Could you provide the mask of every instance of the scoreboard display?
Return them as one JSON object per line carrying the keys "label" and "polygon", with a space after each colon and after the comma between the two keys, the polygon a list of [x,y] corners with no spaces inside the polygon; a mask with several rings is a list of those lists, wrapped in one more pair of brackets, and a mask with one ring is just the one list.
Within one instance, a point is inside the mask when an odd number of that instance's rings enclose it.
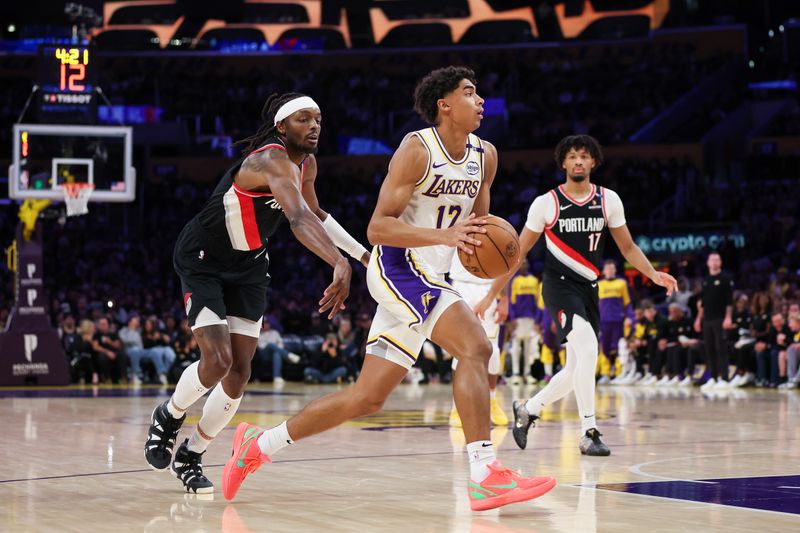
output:
{"label": "scoreboard display", "polygon": [[91,46],[71,45],[42,45],[39,51],[38,83],[40,88],[38,99],[39,119],[45,123],[94,123],[97,115],[96,72],[94,62],[94,50]]}

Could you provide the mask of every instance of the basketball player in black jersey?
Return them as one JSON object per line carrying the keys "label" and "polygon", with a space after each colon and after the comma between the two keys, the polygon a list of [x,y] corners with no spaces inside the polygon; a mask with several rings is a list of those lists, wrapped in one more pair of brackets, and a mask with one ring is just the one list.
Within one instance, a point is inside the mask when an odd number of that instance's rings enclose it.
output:
{"label": "basketball player in black jersey", "polygon": [[[666,288],[668,296],[677,288],[676,280],[668,274],[656,271],[637,245],[633,241],[626,224],[621,200],[615,192],[591,183],[591,174],[603,161],[601,147],[595,139],[587,135],[573,135],[561,140],[555,150],[556,163],[566,172],[566,183],[535,199],[530,208],[525,226],[519,238],[524,258],[544,232],[546,240],[546,254],[542,293],[545,305],[567,347],[567,361],[565,367],[553,377],[549,384],[531,399],[513,403],[515,419],[513,433],[519,448],[526,448],[528,430],[539,417],[542,408],[562,398],[574,389],[582,426],[579,447],[582,454],[608,456],[610,451],[600,438],[596,425],[594,405],[595,371],[598,355],[599,310],[597,282],[607,227],[626,260],[656,284]],[[476,309],[481,315],[513,275],[513,271],[494,282],[489,294]]]}
{"label": "basketball player in black jersey", "polygon": [[[171,398],[155,408],[145,447],[145,459],[155,470],[166,470],[172,462],[172,471],[183,483],[186,490],[198,493],[213,492],[213,485],[203,474],[202,455],[212,439],[224,428],[236,413],[248,380],[266,305],[266,291],[269,283],[267,242],[284,218],[288,220],[293,233],[301,243],[333,267],[333,279],[319,302],[319,310],[331,317],[343,308],[349,292],[351,269],[348,260],[339,253],[337,246],[366,265],[370,254],[319,206],[314,187],[317,170],[315,156],[321,125],[320,108],[310,97],[295,93],[269,97],[262,113],[264,124],[255,135],[246,140],[245,156],[226,173],[198,215],[187,224],[178,238],[174,253],[174,264],[181,281],[187,317],[201,351],[201,359],[184,371]],[[173,448],[187,409],[213,387],[195,431],[178,449],[173,460]]]}

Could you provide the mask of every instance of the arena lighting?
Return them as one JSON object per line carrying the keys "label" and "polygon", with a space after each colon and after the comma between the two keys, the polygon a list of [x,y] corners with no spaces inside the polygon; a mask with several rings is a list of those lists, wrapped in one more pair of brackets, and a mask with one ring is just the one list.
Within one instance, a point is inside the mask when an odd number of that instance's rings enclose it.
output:
{"label": "arena lighting", "polygon": [[789,90],[796,91],[798,87],[796,80],[775,80],[773,81],[756,82],[748,84],[748,89],[753,90]]}
{"label": "arena lighting", "polygon": [[12,33],[16,31],[16,28],[14,24],[10,24],[7,29],[9,33]]}
{"label": "arena lighting", "polygon": [[109,300],[106,305],[110,309],[114,307],[114,305],[113,301]]}
{"label": "arena lighting", "polygon": [[768,36],[771,38],[773,38],[775,34],[773,30],[771,28],[768,33]]}

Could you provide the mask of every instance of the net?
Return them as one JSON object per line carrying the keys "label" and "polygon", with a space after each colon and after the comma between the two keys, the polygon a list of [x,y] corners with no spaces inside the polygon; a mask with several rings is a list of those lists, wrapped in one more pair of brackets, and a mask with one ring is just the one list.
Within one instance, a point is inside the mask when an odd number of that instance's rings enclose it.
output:
{"label": "net", "polygon": [[70,182],[61,184],[64,194],[64,199],[66,206],[66,212],[67,216],[80,216],[88,213],[88,202],[94,189],[94,184],[83,182]]}

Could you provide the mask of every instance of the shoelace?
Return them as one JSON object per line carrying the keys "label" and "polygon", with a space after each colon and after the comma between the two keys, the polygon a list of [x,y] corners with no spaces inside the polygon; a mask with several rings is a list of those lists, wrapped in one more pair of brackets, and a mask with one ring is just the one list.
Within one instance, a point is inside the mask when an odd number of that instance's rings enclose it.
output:
{"label": "shoelace", "polygon": [[509,468],[501,468],[493,467],[492,465],[488,465],[488,467],[491,471],[509,479],[517,479],[521,477],[519,473]]}
{"label": "shoelace", "polygon": [[247,460],[243,469],[244,475],[246,476],[254,472],[259,469],[264,462],[268,462],[270,460],[265,458],[265,456],[261,455],[259,457],[251,460]]}

